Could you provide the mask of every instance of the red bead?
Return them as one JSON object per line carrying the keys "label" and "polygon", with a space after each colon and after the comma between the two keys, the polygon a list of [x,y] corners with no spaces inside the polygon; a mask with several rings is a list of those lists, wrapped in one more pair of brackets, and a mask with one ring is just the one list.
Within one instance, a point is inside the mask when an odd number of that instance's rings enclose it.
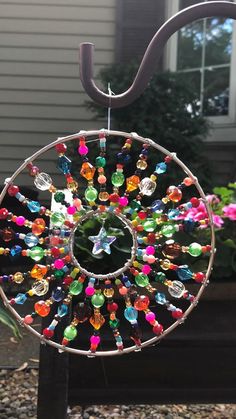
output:
{"label": "red bead", "polygon": [[172,157],[170,156],[166,156],[164,160],[166,164],[167,163],[170,163],[172,161]]}
{"label": "red bead", "polygon": [[67,148],[66,144],[62,143],[60,143],[56,145],[55,148],[58,154],[64,154],[66,152]]}
{"label": "red bead", "polygon": [[53,337],[54,335],[54,330],[48,329],[50,328],[46,328],[43,330],[43,334],[45,338],[49,339]]}
{"label": "red bead", "polygon": [[138,217],[142,220],[146,219],[147,215],[146,212],[142,211],[138,212]]}
{"label": "red bead", "polygon": [[134,304],[135,309],[139,311],[146,310],[148,308],[150,301],[148,297],[149,296],[141,295],[139,296],[135,299]]}
{"label": "red bead", "polygon": [[205,274],[202,272],[198,272],[194,274],[194,280],[199,283],[202,283],[205,278]]}
{"label": "red bead", "polygon": [[14,196],[19,192],[19,187],[15,185],[10,185],[8,189],[8,194],[13,197]]}
{"label": "red bead", "polygon": [[114,302],[112,303],[108,303],[107,305],[107,309],[110,313],[111,312],[117,311],[118,307],[118,305]]}
{"label": "red bead", "polygon": [[69,276],[68,276],[64,278],[63,283],[68,286],[69,285],[73,282],[73,278]]}
{"label": "red bead", "polygon": [[155,233],[148,233],[147,238],[148,244],[155,244],[156,240],[156,238]]}
{"label": "red bead", "polygon": [[118,194],[114,193],[109,196],[109,200],[114,203],[115,203],[119,202],[119,198],[120,198]]}
{"label": "red bead", "polygon": [[8,211],[6,208],[1,208],[0,211],[0,219],[6,219],[8,215],[9,212]]}
{"label": "red bead", "polygon": [[32,324],[34,319],[33,318],[31,315],[26,315],[24,319],[24,323],[28,325]]}
{"label": "red bead", "polygon": [[190,199],[190,201],[193,207],[197,208],[199,206],[200,202],[198,198],[194,197]]}
{"label": "red bead", "polygon": [[50,306],[45,303],[45,301],[41,300],[37,302],[36,302],[34,306],[35,311],[38,315],[42,317],[46,317],[49,314],[50,310]]}
{"label": "red bead", "polygon": [[172,311],[172,317],[175,319],[180,319],[183,315],[183,314],[182,310],[177,308],[175,311]]}
{"label": "red bead", "polygon": [[158,335],[162,333],[163,331],[163,326],[161,324],[157,323],[158,324],[154,325],[153,330],[154,333]]}
{"label": "red bead", "polygon": [[53,247],[51,250],[51,252],[52,256],[56,258],[59,257],[60,253],[60,251],[58,247]]}

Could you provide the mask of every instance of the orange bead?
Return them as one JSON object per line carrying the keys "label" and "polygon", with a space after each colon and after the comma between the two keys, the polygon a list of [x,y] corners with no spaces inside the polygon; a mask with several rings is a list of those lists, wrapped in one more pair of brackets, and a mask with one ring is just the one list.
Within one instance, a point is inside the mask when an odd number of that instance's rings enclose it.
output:
{"label": "orange bead", "polygon": [[181,200],[182,196],[182,192],[178,187],[174,186],[170,186],[167,190],[167,195],[169,199],[173,202],[179,202]]}
{"label": "orange bead", "polygon": [[40,280],[44,278],[48,270],[46,266],[38,264],[35,264],[30,273],[32,278],[34,278]]}
{"label": "orange bead", "polygon": [[40,235],[44,232],[46,224],[45,223],[44,219],[40,218],[36,218],[32,224],[32,233],[36,235]]}
{"label": "orange bead", "polygon": [[148,308],[150,301],[148,297],[149,296],[142,295],[138,297],[137,297],[134,302],[134,307],[137,308],[135,309],[139,311],[146,310]]}
{"label": "orange bead", "polygon": [[37,314],[42,317],[46,317],[49,314],[50,310],[50,306],[45,303],[45,301],[41,300],[37,302],[36,302],[34,306],[34,309]]}
{"label": "orange bead", "polygon": [[189,177],[187,177],[183,179],[183,183],[187,186],[191,186],[193,183],[193,179]]}
{"label": "orange bead", "polygon": [[96,170],[94,166],[88,162],[84,162],[82,165],[80,172],[81,176],[82,176],[88,181],[93,179],[94,175]]}
{"label": "orange bead", "polygon": [[93,326],[95,330],[99,330],[101,328],[105,321],[105,318],[99,313],[95,313],[94,315],[90,317],[89,321],[92,326]]}
{"label": "orange bead", "polygon": [[127,192],[131,192],[137,189],[139,185],[140,181],[140,178],[136,175],[134,175],[132,176],[128,178],[127,177],[126,184],[126,188]]}

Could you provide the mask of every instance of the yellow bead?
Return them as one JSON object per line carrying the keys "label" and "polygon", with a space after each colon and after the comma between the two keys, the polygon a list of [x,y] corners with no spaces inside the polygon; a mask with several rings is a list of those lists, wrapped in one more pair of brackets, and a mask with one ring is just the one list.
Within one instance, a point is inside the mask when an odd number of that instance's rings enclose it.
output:
{"label": "yellow bead", "polygon": [[40,280],[43,279],[46,274],[48,270],[47,266],[42,265],[38,264],[35,264],[30,273],[30,274],[32,278]]}
{"label": "yellow bead", "polygon": [[161,268],[164,270],[168,270],[170,268],[171,262],[167,259],[165,259],[161,261],[160,264]]}
{"label": "yellow bead", "polygon": [[81,176],[83,176],[86,180],[91,181],[93,178],[96,170],[94,166],[90,163],[88,162],[84,162],[82,165],[80,172]]}
{"label": "yellow bead", "polygon": [[140,178],[136,175],[134,175],[132,176],[128,178],[127,177],[126,184],[126,188],[127,192],[131,192],[137,189],[139,185],[140,181]]}
{"label": "yellow bead", "polygon": [[137,168],[141,170],[145,170],[147,167],[147,162],[144,160],[138,160],[136,166]]}
{"label": "yellow bead", "polygon": [[113,297],[114,293],[114,289],[112,288],[105,288],[103,292],[104,295],[108,298],[109,298]]}
{"label": "yellow bead", "polygon": [[140,264],[139,263],[138,261],[134,261],[133,264],[134,267],[138,268]]}
{"label": "yellow bead", "polygon": [[157,175],[156,177],[153,173],[150,177],[150,178],[152,181],[156,181],[157,177]]}
{"label": "yellow bead", "polygon": [[75,181],[71,182],[69,182],[67,183],[67,187],[70,191],[75,192],[77,191],[78,187],[78,183]]}
{"label": "yellow bead", "polygon": [[109,195],[108,192],[100,192],[98,196],[99,200],[102,201],[107,201],[109,199]]}
{"label": "yellow bead", "polygon": [[14,282],[19,284],[23,282],[24,281],[24,277],[22,273],[20,272],[16,272],[13,276],[13,280]]}
{"label": "yellow bead", "polygon": [[133,227],[137,227],[138,223],[138,221],[136,220],[132,220],[132,222],[131,222]]}
{"label": "yellow bead", "polygon": [[70,275],[74,280],[75,278],[80,271],[80,269],[78,268],[74,268],[70,274]]}
{"label": "yellow bead", "polygon": [[162,197],[162,202],[165,204],[169,202],[169,198],[168,197],[164,197],[163,199]]}
{"label": "yellow bead", "polygon": [[100,313],[95,310],[95,311],[94,315],[90,317],[89,321],[92,326],[93,326],[95,330],[99,330],[101,328],[105,321],[105,319]]}
{"label": "yellow bead", "polygon": [[31,297],[35,294],[33,290],[32,289],[28,291],[28,295]]}
{"label": "yellow bead", "polygon": [[0,247],[0,255],[3,255],[5,250],[3,247]]}

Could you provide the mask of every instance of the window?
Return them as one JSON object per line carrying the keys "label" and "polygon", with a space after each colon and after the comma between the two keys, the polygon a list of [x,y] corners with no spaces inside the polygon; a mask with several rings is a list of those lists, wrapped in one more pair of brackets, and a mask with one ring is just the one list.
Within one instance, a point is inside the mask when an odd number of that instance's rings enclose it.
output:
{"label": "window", "polygon": [[[171,40],[169,48],[169,60],[167,59],[167,66],[170,70],[184,73],[185,78],[190,81],[198,97],[199,111],[209,117],[214,117],[215,122],[235,122],[235,112],[236,82],[233,77],[232,64],[235,59],[235,31],[234,29],[235,23],[232,19],[219,17],[214,17],[196,21],[184,27],[175,35],[175,39]],[[170,0],[169,13],[172,15],[179,10],[200,2],[195,0],[181,0],[174,2]]]}

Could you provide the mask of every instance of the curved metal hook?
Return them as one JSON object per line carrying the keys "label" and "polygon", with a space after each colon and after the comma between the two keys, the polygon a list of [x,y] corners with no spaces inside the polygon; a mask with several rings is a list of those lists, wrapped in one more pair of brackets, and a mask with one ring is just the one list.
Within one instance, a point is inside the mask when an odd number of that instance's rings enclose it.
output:
{"label": "curved metal hook", "polygon": [[209,1],[211,2],[202,3],[189,7],[181,11],[172,17],[162,25],[152,39],[145,53],[135,78],[129,89],[122,93],[111,97],[107,94],[101,91],[96,85],[93,79],[93,55],[94,45],[91,43],[82,43],[80,46],[80,75],[81,81],[86,92],[93,100],[99,104],[107,107],[116,108],[127,106],[140,96],[144,91],[155,70],[155,66],[163,51],[163,49],[170,36],[180,29],[184,26],[198,19],[216,16],[228,17],[236,20],[236,4],[226,1]]}

